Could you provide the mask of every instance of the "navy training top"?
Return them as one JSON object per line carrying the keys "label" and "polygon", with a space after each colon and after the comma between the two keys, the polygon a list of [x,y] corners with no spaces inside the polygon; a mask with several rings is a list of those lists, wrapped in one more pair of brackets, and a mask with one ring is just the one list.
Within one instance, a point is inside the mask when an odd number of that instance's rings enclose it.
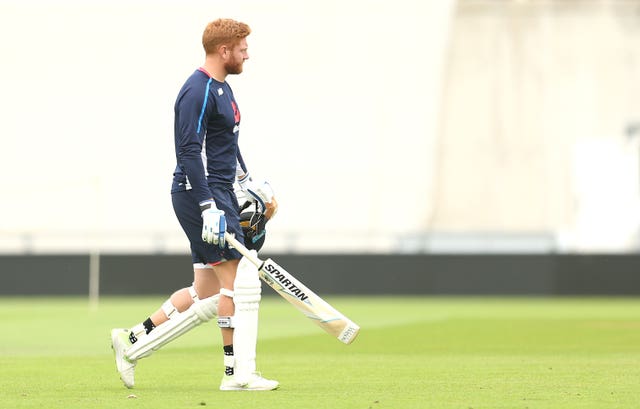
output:
{"label": "navy training top", "polygon": [[202,69],[198,69],[188,78],[178,94],[174,108],[175,117],[174,124],[175,148],[177,164],[173,176],[171,193],[192,189],[199,203],[214,198],[209,188],[209,183],[223,184],[231,187],[235,181],[237,169],[239,165],[243,173],[247,173],[246,167],[242,158],[238,144],[240,117],[240,113],[231,88],[227,82],[218,82]]}

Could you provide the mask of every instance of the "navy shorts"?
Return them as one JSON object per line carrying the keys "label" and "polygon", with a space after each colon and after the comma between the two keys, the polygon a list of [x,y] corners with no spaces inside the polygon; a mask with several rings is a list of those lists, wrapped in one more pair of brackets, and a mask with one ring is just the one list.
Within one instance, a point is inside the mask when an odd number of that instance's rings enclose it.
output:
{"label": "navy shorts", "polygon": [[[210,244],[202,240],[202,229],[203,225],[199,203],[192,190],[172,192],[172,200],[174,211],[182,228],[189,239],[193,263],[216,264],[225,260],[239,259],[243,256],[235,249],[229,249],[228,244],[222,250],[216,245]],[[243,233],[239,223],[239,206],[232,186],[228,186],[210,184],[209,186],[214,198],[217,208],[225,212],[227,231],[234,234],[239,241],[244,242]]]}

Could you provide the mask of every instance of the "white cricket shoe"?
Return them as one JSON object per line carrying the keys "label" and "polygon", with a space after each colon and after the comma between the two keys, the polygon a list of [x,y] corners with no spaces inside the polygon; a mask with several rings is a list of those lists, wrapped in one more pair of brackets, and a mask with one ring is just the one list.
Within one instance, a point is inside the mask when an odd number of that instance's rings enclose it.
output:
{"label": "white cricket shoe", "polygon": [[125,354],[127,350],[132,344],[129,337],[130,333],[129,329],[117,328],[111,330],[112,349],[114,350],[117,369],[124,384],[128,388],[133,388],[134,384],[134,372],[137,361],[132,361],[127,358]]}
{"label": "white cricket shoe", "polygon": [[220,390],[225,391],[264,391],[277,389],[279,385],[279,381],[271,380],[262,377],[260,373],[254,372],[248,380],[241,382],[237,381],[234,376],[229,376],[225,375],[221,381]]}

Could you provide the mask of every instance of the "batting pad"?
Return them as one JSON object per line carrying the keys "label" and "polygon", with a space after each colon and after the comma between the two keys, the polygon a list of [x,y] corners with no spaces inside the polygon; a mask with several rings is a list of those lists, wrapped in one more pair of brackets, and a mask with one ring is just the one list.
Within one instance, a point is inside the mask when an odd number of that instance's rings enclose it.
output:
{"label": "batting pad", "polygon": [[234,284],[234,299],[235,311],[233,319],[235,327],[233,337],[235,364],[234,375],[239,382],[250,377],[256,370],[256,352],[258,325],[258,314],[261,297],[261,285],[257,267],[244,256],[239,263]]}
{"label": "batting pad", "polygon": [[193,304],[185,311],[181,313],[173,313],[170,319],[157,327],[147,335],[139,338],[126,352],[126,357],[132,361],[149,356],[155,351],[204,322],[206,322],[217,316],[217,307],[219,294],[197,301]]}

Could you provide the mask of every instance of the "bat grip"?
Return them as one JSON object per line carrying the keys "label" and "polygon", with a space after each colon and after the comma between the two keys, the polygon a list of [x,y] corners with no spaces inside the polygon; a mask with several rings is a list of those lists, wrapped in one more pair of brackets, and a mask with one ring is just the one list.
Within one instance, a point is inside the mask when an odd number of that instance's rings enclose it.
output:
{"label": "bat grip", "polygon": [[264,263],[241,243],[236,239],[234,235],[228,232],[225,232],[225,239],[229,245],[237,250],[253,264],[259,269],[262,265]]}

